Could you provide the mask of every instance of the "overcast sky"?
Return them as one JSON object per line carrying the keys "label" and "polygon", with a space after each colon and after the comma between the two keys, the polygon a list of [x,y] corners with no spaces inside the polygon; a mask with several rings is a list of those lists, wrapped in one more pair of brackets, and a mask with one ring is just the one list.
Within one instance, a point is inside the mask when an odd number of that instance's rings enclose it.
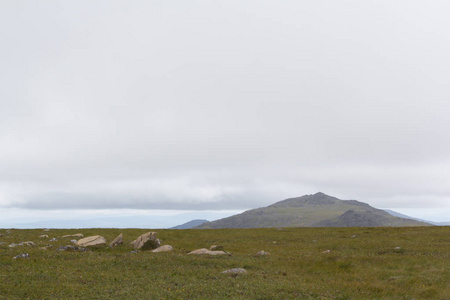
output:
{"label": "overcast sky", "polygon": [[339,1],[78,1],[1,1],[0,6],[0,209],[4,215],[10,211],[77,210],[240,210],[265,206],[283,199],[321,191],[342,199],[356,199],[380,208],[389,208],[438,221],[450,219],[450,1],[361,1],[357,0]]}

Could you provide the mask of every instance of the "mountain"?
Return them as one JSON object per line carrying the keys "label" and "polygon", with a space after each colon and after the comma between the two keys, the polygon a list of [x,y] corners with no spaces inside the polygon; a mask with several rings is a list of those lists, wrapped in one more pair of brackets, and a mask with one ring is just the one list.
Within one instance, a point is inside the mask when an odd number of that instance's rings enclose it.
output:
{"label": "mountain", "polygon": [[450,222],[438,222],[430,221],[412,217],[407,215],[402,214],[392,210],[386,209],[383,210],[394,216],[402,218],[415,220],[418,221],[427,223],[438,226],[449,226],[450,224]]}
{"label": "mountain", "polygon": [[430,224],[414,220],[396,217],[382,210],[374,208],[365,203],[354,200],[342,200],[319,192],[313,195],[305,195],[301,197],[288,199],[278,202],[266,207],[249,210],[237,215],[211,222],[205,223],[195,228],[259,228],[282,227],[365,227],[394,226],[430,226]]}
{"label": "mountain", "polygon": [[202,220],[198,219],[196,220],[192,220],[188,222],[181,225],[176,226],[169,228],[172,229],[190,229],[203,224],[209,222],[208,220]]}

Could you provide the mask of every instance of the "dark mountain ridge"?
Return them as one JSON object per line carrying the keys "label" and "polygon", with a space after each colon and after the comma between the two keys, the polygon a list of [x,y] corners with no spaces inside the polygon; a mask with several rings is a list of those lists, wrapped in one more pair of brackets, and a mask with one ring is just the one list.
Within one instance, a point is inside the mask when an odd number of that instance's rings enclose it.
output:
{"label": "dark mountain ridge", "polygon": [[285,227],[365,227],[394,226],[430,226],[430,224],[414,220],[396,217],[382,210],[371,207],[369,204],[354,200],[342,200],[320,192],[315,194],[292,198],[280,201],[266,207],[249,210],[237,215],[215,221],[202,224],[195,228],[250,228]]}

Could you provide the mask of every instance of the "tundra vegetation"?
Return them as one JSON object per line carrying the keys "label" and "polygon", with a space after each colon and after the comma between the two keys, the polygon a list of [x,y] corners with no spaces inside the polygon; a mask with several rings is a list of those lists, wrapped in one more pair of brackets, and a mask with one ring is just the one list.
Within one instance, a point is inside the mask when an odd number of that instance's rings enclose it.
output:
{"label": "tundra vegetation", "polygon": [[[148,229],[52,229],[45,232],[41,229],[17,230],[0,229],[0,299],[77,299],[81,298],[112,299],[278,299],[300,298],[305,299],[450,299],[450,227],[403,227],[399,228],[379,227],[360,227],[356,228],[296,228],[155,230],[162,245],[173,245],[173,251],[160,253],[148,251],[132,252],[133,247],[129,244]],[[124,244],[112,248],[105,245],[91,247],[89,251],[57,251],[60,246],[70,245],[72,237],[61,236],[81,233],[85,236],[98,235],[105,237],[108,243],[122,233]],[[219,244],[230,255],[186,255],[193,250],[208,247]],[[35,245],[8,246],[31,240]],[[243,269],[247,272],[223,272],[231,269]],[[263,250],[271,255],[254,255]],[[28,257],[13,258],[27,252]]]}

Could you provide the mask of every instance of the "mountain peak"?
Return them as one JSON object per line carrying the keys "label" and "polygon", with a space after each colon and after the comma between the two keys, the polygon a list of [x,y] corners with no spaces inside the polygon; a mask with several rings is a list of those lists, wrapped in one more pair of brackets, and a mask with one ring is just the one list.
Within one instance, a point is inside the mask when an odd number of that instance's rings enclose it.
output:
{"label": "mountain peak", "polygon": [[386,212],[372,207],[366,203],[353,200],[341,200],[335,197],[319,192],[317,193],[283,200],[266,207],[246,211],[240,214],[201,225],[196,228],[252,228],[275,227],[339,227],[378,226],[427,226],[428,224],[412,220],[401,219],[390,215]]}

